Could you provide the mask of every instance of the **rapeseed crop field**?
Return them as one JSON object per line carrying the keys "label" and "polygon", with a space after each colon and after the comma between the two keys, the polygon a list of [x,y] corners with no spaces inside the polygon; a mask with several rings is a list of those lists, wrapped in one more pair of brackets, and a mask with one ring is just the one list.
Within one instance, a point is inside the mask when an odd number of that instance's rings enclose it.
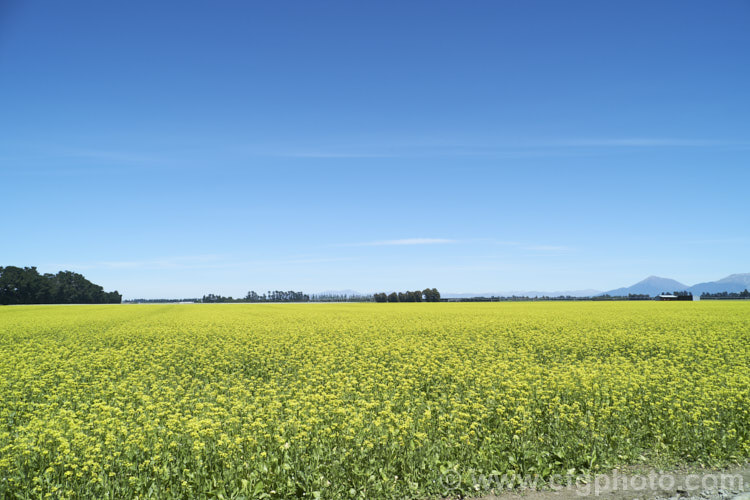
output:
{"label": "rapeseed crop field", "polygon": [[473,493],[469,473],[504,473],[538,477],[601,470],[624,464],[672,465],[690,463],[716,466],[750,459],[750,302],[655,303],[657,302],[365,304],[26,306],[0,308],[0,498],[433,498],[445,496],[444,474],[459,474],[451,494]]}

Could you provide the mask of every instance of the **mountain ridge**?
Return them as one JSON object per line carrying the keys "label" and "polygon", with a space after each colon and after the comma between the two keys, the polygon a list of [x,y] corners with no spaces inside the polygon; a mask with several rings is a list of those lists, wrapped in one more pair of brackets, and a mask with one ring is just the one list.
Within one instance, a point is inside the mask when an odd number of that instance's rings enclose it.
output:
{"label": "mountain ridge", "polygon": [[604,293],[613,296],[625,296],[631,293],[636,294],[646,294],[654,296],[664,292],[685,291],[692,293],[694,295],[700,295],[704,293],[718,293],[722,292],[735,293],[741,292],[746,289],[750,288],[750,273],[735,273],[715,281],[704,282],[689,286],[672,279],[651,276],[629,287],[619,288]]}
{"label": "mountain ridge", "polygon": [[626,296],[630,294],[642,294],[653,296],[657,295],[663,292],[681,291],[686,290],[688,286],[675,280],[652,275],[637,283],[628,287],[623,287],[608,291],[603,294],[614,296]]}
{"label": "mountain ridge", "polygon": [[546,291],[516,291],[472,293],[445,293],[441,295],[446,298],[499,297],[520,296],[531,297],[555,297],[564,296],[581,297],[606,295],[615,296],[626,296],[630,294],[637,294],[655,296],[664,292],[685,291],[690,292],[694,295],[700,295],[704,293],[718,293],[722,292],[737,293],[750,288],[750,273],[735,273],[715,281],[698,283],[690,286],[673,279],[652,275],[630,286],[618,288],[604,292],[591,289],[544,292]]}

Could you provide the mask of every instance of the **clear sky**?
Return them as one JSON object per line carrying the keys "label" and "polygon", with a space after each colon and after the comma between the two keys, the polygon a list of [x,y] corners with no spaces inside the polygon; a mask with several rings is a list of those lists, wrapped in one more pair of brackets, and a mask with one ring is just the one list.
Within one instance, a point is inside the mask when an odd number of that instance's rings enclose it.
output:
{"label": "clear sky", "polygon": [[278,2],[0,1],[0,187],[2,194],[0,265],[37,266],[42,273],[70,269],[128,298],[187,297],[212,293],[239,296],[251,289],[385,291],[436,287],[444,292],[605,289],[629,285],[653,273],[691,284],[750,270],[750,7],[748,1],[570,1]]}

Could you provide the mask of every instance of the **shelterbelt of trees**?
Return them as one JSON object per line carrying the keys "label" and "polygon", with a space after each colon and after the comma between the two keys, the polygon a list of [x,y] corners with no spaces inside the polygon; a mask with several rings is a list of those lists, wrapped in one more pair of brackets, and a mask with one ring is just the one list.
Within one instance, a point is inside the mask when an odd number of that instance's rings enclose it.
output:
{"label": "shelterbelt of trees", "polygon": [[439,291],[435,288],[427,288],[422,291],[393,292],[389,294],[383,293],[377,293],[373,295],[374,301],[379,302],[439,302],[441,298]]}
{"label": "shelterbelt of trees", "polygon": [[61,271],[56,274],[46,273],[41,275],[35,267],[30,267],[0,266],[0,305],[41,304],[104,304],[121,303],[123,297],[117,291],[105,292],[102,286],[92,283],[80,274],[68,271]]}
{"label": "shelterbelt of trees", "polygon": [[306,294],[300,291],[270,291],[260,294],[250,290],[244,298],[225,297],[215,294],[204,295],[199,301],[205,303],[226,303],[230,302],[241,303],[248,302],[252,303],[265,302],[439,302],[441,297],[439,291],[435,288],[428,288],[422,291],[393,292],[389,294],[383,293],[377,293],[373,295],[367,295],[326,292],[318,294]]}
{"label": "shelterbelt of trees", "polygon": [[740,292],[725,292],[711,293],[705,292],[701,294],[701,300],[714,299],[750,299],[750,292],[747,288]]}

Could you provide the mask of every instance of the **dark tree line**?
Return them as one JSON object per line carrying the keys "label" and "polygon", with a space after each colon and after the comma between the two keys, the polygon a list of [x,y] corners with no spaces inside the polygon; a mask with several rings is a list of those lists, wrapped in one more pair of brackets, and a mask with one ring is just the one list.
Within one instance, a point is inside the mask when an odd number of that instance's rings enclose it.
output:
{"label": "dark tree line", "polygon": [[240,302],[246,302],[242,299],[235,299],[230,296],[225,297],[220,295],[214,294],[208,294],[203,296],[200,302],[207,303],[217,303]]}
{"label": "dark tree line", "polygon": [[389,294],[383,293],[376,293],[373,297],[376,303],[377,302],[439,302],[441,298],[439,291],[435,288],[427,289],[419,291],[393,292]]}
{"label": "dark tree line", "polygon": [[647,294],[631,294],[627,296],[612,296],[608,294],[593,296],[573,296],[569,295],[549,296],[502,296],[494,296],[486,297],[482,296],[474,297],[449,298],[444,300],[451,302],[534,302],[557,301],[625,301],[654,300],[654,298]]}
{"label": "dark tree line", "polygon": [[220,295],[212,294],[204,295],[200,301],[204,303],[256,303],[279,302],[398,302],[439,302],[441,298],[439,291],[433,288],[420,291],[394,292],[390,294],[380,293],[372,295],[354,295],[330,293],[314,294],[309,295],[302,292],[290,291],[272,291],[262,294],[252,291],[248,292],[246,296],[242,298],[225,297]]}
{"label": "dark tree line", "polygon": [[370,295],[355,295],[331,293],[311,294],[306,294],[300,291],[280,291],[276,290],[260,294],[254,291],[249,291],[245,297],[235,299],[231,296],[227,297],[211,294],[204,296],[201,301],[205,303],[230,302],[255,303],[278,302],[371,302],[374,298]]}
{"label": "dark tree line", "polygon": [[701,294],[701,299],[750,299],[750,292],[747,288],[741,292],[723,292],[711,293],[705,292]]}
{"label": "dark tree line", "polygon": [[371,302],[374,300],[372,295],[349,294],[339,293],[329,293],[310,294],[310,302]]}
{"label": "dark tree line", "polygon": [[80,274],[68,271],[61,271],[56,274],[47,273],[39,274],[36,267],[23,267],[8,266],[0,268],[0,305],[35,304],[90,304],[121,303],[123,297],[117,291],[111,292],[105,292],[101,286],[92,283]]}
{"label": "dark tree line", "polygon": [[164,299],[166,298],[154,299],[148,299],[138,298],[136,299],[131,299],[123,300],[123,303],[136,304],[147,304],[170,303],[188,303],[199,302],[202,300],[198,298]]}
{"label": "dark tree line", "polygon": [[294,291],[268,291],[267,293],[260,295],[253,291],[249,291],[244,300],[246,302],[308,302],[311,298],[302,292]]}
{"label": "dark tree line", "polygon": [[226,297],[220,295],[212,294],[204,295],[200,301],[204,303],[231,303],[229,302],[244,303],[279,302],[306,302],[310,301],[310,297],[302,292],[292,291],[280,291],[269,291],[263,294],[259,294],[254,291],[249,291],[245,297],[236,299],[230,296]]}

